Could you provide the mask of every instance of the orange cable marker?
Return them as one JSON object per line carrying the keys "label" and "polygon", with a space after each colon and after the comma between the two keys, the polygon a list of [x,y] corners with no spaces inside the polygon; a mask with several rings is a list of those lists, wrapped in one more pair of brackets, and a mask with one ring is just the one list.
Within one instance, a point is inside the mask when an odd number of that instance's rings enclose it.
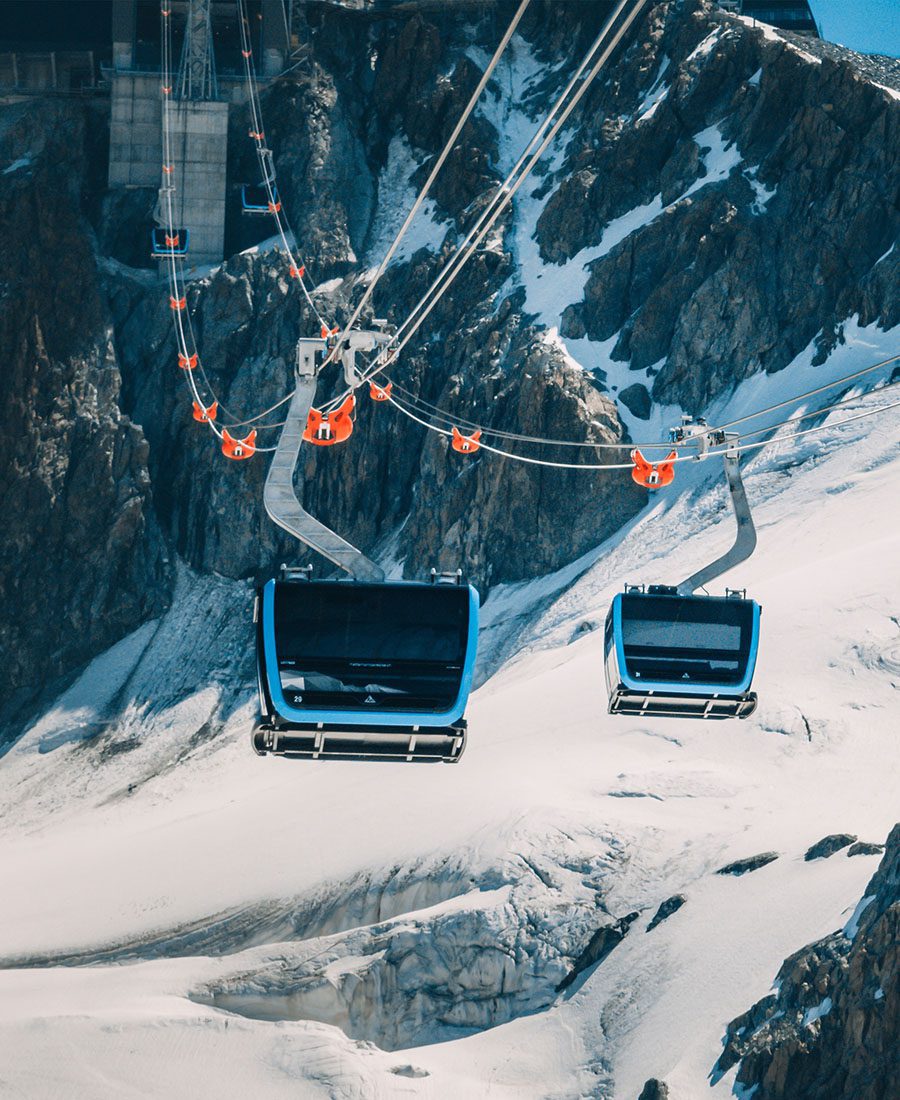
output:
{"label": "orange cable marker", "polygon": [[291,266],[289,269],[289,273],[292,278],[302,279],[305,274],[305,266],[301,265],[302,266]]}
{"label": "orange cable marker", "polygon": [[472,453],[480,449],[480,445],[479,441],[482,433],[481,429],[478,429],[469,436],[465,436],[454,426],[452,430],[451,445],[454,450],[460,453]]}
{"label": "orange cable marker", "polygon": [[631,457],[634,464],[631,474],[633,480],[643,487],[654,490],[669,484],[675,479],[674,462],[677,456],[677,452],[673,450],[664,460],[654,464],[645,459],[639,450],[635,449],[631,453]]}
{"label": "orange cable marker", "polygon": [[186,310],[186,301],[185,297],[177,298],[170,296],[170,307],[174,310]]}
{"label": "orange cable marker", "polygon": [[338,408],[329,413],[323,413],[314,408],[310,409],[306,427],[303,434],[303,439],[310,443],[321,446],[329,446],[344,442],[349,438],[353,430],[352,413],[355,407],[355,398],[351,393]]}
{"label": "orange cable marker", "polygon": [[198,354],[196,353],[186,357],[183,353],[179,353],[178,358],[178,365],[180,369],[195,370],[198,364]]}
{"label": "orange cable marker", "polygon": [[369,391],[371,399],[377,402],[385,402],[390,399],[392,390],[392,382],[388,381],[384,387],[380,386],[373,381],[370,381],[370,389]]}
{"label": "orange cable marker", "polygon": [[242,460],[250,458],[255,452],[256,430],[251,431],[244,439],[234,439],[227,430],[223,430],[222,437],[222,452],[228,458],[236,460]]}
{"label": "orange cable marker", "polygon": [[193,401],[193,418],[195,421],[207,423],[216,419],[218,406],[217,402],[213,401],[211,405],[205,408],[196,401]]}

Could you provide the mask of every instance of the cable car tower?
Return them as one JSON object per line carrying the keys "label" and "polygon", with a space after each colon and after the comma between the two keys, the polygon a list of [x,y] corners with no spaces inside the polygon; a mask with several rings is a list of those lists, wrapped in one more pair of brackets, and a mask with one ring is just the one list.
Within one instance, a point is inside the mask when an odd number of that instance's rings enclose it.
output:
{"label": "cable car tower", "polygon": [[687,418],[669,434],[675,446],[696,444],[698,460],[706,457],[710,446],[724,447],[724,468],[737,527],[735,541],[728,551],[675,586],[630,586],[614,597],[605,623],[604,646],[609,713],[659,717],[746,718],[756,709],[757,697],[750,689],[756,664],[759,640],[760,607],[741,590],[727,590],[723,597],[696,594],[697,590],[750,557],[756,547],[757,536],[741,474],[735,434],[709,428],[705,421]]}
{"label": "cable car tower", "polygon": [[[302,441],[326,446],[338,441],[336,420],[341,413],[349,435],[349,411],[320,414],[313,407],[320,355],[328,349],[328,337],[301,339],[297,346],[296,386],[264,487],[264,506],[273,522],[344,571],[350,579],[312,580],[310,568],[281,568],[280,575],[263,585],[256,598],[257,664],[261,718],[251,737],[255,752],[301,758],[338,758],[457,762],[467,740],[464,712],[472,681],[476,653],[479,599],[474,588],[463,582],[461,572],[440,575],[433,569],[429,582],[387,581],[382,568],[304,509],[294,483]],[[358,383],[355,354],[385,347],[392,338],[383,331],[350,331],[339,352],[348,384]]]}
{"label": "cable car tower", "polygon": [[184,101],[208,101],[217,99],[217,90],[212,38],[210,0],[188,0],[187,19],[181,59],[176,84],[178,98]]}

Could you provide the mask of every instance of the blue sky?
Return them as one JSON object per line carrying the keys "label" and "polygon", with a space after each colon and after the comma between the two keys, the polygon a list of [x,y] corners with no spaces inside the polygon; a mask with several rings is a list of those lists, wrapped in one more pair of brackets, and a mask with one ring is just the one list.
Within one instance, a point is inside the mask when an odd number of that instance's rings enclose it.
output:
{"label": "blue sky", "polygon": [[888,54],[892,56],[900,56],[900,0],[810,0],[810,5],[825,38],[861,52]]}

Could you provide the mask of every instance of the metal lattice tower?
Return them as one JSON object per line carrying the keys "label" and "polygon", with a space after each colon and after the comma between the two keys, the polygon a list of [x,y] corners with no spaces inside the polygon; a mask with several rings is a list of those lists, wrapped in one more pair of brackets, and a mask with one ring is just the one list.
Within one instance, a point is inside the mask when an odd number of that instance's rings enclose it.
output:
{"label": "metal lattice tower", "polygon": [[181,100],[214,100],[217,94],[211,22],[211,0],[187,0],[187,18],[184,41],[177,83],[178,95]]}

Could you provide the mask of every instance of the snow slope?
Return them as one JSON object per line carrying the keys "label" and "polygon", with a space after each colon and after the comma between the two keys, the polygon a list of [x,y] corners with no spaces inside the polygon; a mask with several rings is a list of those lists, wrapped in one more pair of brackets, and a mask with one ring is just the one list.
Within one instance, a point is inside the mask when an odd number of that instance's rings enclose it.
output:
{"label": "snow slope", "polygon": [[[0,919],[0,1090],[4,1095],[86,1097],[636,1097],[646,1077],[665,1078],[679,1099],[730,1093],[730,1075],[709,1089],[725,1023],[764,993],[785,954],[848,921],[874,867],[872,856],[802,862],[808,844],[836,830],[882,840],[896,818],[899,789],[896,740],[900,646],[896,480],[900,474],[900,418],[895,411],[815,436],[775,443],[748,460],[747,480],[760,532],[759,551],[729,582],[746,584],[765,609],[757,714],[745,723],[637,721],[606,716],[599,629],[611,594],[626,580],[675,580],[726,545],[731,530],[716,473],[705,464],[660,497],[559,594],[526,618],[518,653],[471,700],[469,749],[459,766],[414,767],[259,760],[249,750],[252,672],[246,625],[247,590],[223,581],[183,579],[180,607],[105,654],[3,760],[1,853],[5,894]],[[559,995],[554,989],[597,927],[638,912],[622,944]],[[781,858],[742,878],[712,874],[723,863],[771,849]],[[497,593],[494,623],[535,603],[533,591]],[[677,892],[688,898],[683,908],[649,934],[644,930],[660,902]],[[887,402],[873,393],[859,407]]]}

